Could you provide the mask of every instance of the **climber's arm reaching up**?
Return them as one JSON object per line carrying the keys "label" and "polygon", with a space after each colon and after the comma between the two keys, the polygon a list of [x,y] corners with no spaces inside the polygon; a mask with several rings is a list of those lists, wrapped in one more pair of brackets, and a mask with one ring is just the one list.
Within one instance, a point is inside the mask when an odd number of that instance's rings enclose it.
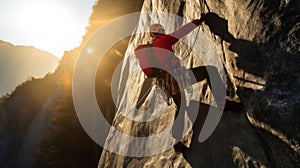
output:
{"label": "climber's arm reaching up", "polygon": [[184,25],[178,29],[173,32],[173,33],[166,35],[163,38],[162,36],[162,41],[164,41],[164,43],[167,43],[172,45],[176,43],[180,39],[182,38],[192,31],[202,23],[205,19],[205,13],[201,14],[201,18],[200,19],[196,19]]}

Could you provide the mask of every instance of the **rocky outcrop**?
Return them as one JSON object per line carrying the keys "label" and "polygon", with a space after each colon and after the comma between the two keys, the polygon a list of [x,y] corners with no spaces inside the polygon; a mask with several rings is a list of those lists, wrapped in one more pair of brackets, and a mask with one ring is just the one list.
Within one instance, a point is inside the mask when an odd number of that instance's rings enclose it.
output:
{"label": "rocky outcrop", "polygon": [[[0,163],[1,167],[13,167],[17,165],[18,160],[23,160],[22,156],[29,158],[28,162],[24,161],[24,166],[28,166],[33,156],[31,155],[35,151],[39,149],[40,138],[48,133],[49,133],[48,126],[52,114],[48,113],[51,109],[48,104],[55,103],[55,101],[51,102],[47,101],[55,98],[54,93],[52,94],[57,88],[56,83],[58,76],[56,75],[47,75],[47,77],[40,79],[33,79],[24,83],[16,88],[11,96],[2,98],[1,101],[0,111],[1,115],[1,124],[0,131],[1,139],[0,148],[1,146],[0,155],[1,156]],[[36,123],[41,119],[39,126],[36,124],[32,124],[35,119]],[[36,134],[37,132],[32,132],[33,130],[39,130],[40,135]],[[26,150],[22,152],[21,151],[22,146],[26,148]],[[26,136],[28,140],[27,140],[26,144],[24,141]],[[27,148],[30,145],[27,144],[31,144],[30,146],[36,148]],[[31,126],[32,130],[27,129]],[[25,135],[30,132],[32,134]],[[38,127],[43,125],[44,127]]]}
{"label": "rocky outcrop", "polygon": [[[236,101],[241,101],[245,107],[240,111],[225,111],[216,129],[210,137],[204,142],[199,142],[198,138],[206,118],[213,106],[209,106],[211,94],[205,82],[199,84],[202,95],[196,95],[190,103],[190,109],[193,103],[201,100],[197,118],[192,127],[193,134],[186,135],[184,143],[189,147],[180,155],[176,155],[171,148],[161,153],[149,156],[132,157],[129,148],[139,151],[147,150],[147,142],[138,145],[133,141],[127,141],[120,138],[116,138],[117,134],[113,131],[109,134],[106,142],[106,146],[115,146],[118,150],[112,152],[104,149],[98,167],[221,167],[296,167],[300,165],[299,130],[299,95],[299,61],[299,14],[297,10],[300,6],[299,1],[277,1],[273,2],[263,1],[221,1],[217,0],[205,1],[181,1],[177,0],[171,1],[157,1],[145,0],[142,11],[167,12],[181,16],[188,20],[199,17],[201,12],[210,12],[202,29],[197,29],[184,39],[187,45],[181,42],[174,47],[175,53],[183,59],[185,65],[191,67],[213,64],[219,68],[224,67],[226,81],[228,90],[227,98]],[[165,102],[159,100],[162,95],[153,87],[142,106],[147,109],[147,104],[151,99],[155,99],[154,108],[147,112],[135,114],[131,107],[138,101],[138,96],[145,78],[141,71],[137,71],[138,65],[133,53],[135,48],[138,44],[145,43],[149,37],[144,33],[136,35],[132,38],[126,53],[123,65],[124,74],[121,79],[121,85],[128,86],[125,94],[121,94],[121,107],[115,117],[113,124],[114,129],[133,137],[140,137],[154,135],[162,132],[172,125],[174,116],[174,104],[168,107]],[[168,32],[172,31],[184,24],[186,20],[175,21],[170,15],[162,17],[158,14],[142,17],[136,32],[141,30],[147,31],[147,27],[155,21],[165,25]],[[133,113],[141,118],[156,118],[149,122],[139,122],[128,118]],[[210,59],[214,56],[221,60],[222,66],[218,67],[217,61]],[[150,144],[154,149],[156,144]],[[165,146],[162,142],[161,147]]]}

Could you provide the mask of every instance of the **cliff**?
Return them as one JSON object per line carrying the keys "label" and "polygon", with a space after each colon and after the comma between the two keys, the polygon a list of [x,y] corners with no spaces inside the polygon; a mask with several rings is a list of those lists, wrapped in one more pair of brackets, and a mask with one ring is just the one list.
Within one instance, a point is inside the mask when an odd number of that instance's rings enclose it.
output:
{"label": "cliff", "polygon": [[[299,2],[295,1],[220,1],[216,0],[208,1],[157,1],[145,0],[141,11],[152,11],[145,17],[141,16],[139,24],[131,40],[124,59],[123,68],[124,72],[120,80],[122,86],[128,86],[124,93],[119,95],[120,103],[120,108],[114,119],[113,128],[109,134],[106,142],[107,148],[115,147],[113,152],[106,150],[102,152],[98,167],[236,167],[299,167],[299,110],[299,40],[298,36],[299,32]],[[203,27],[195,30],[180,43],[174,47],[176,55],[182,58],[187,67],[195,67],[203,65],[216,65],[221,72],[217,59],[221,60],[225,72],[223,77],[227,82],[227,99],[243,102],[244,108],[239,111],[224,111],[222,117],[212,135],[203,142],[198,140],[206,119],[210,113],[208,109],[214,109],[213,105],[209,106],[211,94],[205,82],[199,84],[202,95],[196,95],[190,100],[190,104],[186,112],[186,125],[188,126],[189,120],[187,116],[194,116],[188,112],[195,110],[193,106],[201,101],[196,119],[192,127],[187,133],[184,143],[189,147],[183,151],[182,155],[176,155],[170,145],[169,139],[160,134],[171,126],[173,122],[174,114],[174,104],[168,107],[163,100],[159,101],[162,93],[153,91],[148,95],[142,107],[147,109],[151,100],[155,99],[155,103],[149,111],[134,112],[134,104],[140,101],[138,97],[143,84],[146,79],[141,71],[134,55],[134,50],[138,45],[146,42],[150,38],[146,33],[150,25],[157,22],[165,26],[168,32],[172,32],[188,21],[199,17],[202,12],[210,12]],[[139,143],[130,138],[158,135],[163,137],[160,145],[150,141],[145,140]],[[176,20],[170,15],[158,14],[162,11],[180,16],[188,20]],[[142,118],[152,118],[148,122],[137,120],[131,116]],[[115,130],[125,134],[127,138],[120,138]],[[155,153],[159,147],[167,150],[161,153]],[[150,155],[146,151],[150,151]]]}
{"label": "cliff", "polygon": [[[147,0],[141,1],[103,0],[96,3],[81,46],[65,53],[56,71],[42,79],[32,79],[17,87],[11,95],[0,99],[0,167],[97,167],[158,167],[299,167],[300,108],[299,53],[299,2],[295,0],[287,1],[245,1],[239,0],[231,1],[211,0],[207,1],[175,0],[171,1],[163,0],[157,1]],[[146,43],[150,38],[147,31],[151,24],[157,22],[163,24],[169,33],[195,18],[199,18],[202,12],[209,13],[204,24],[193,31],[174,47],[175,54],[181,58],[185,67],[195,67],[205,65],[216,66],[227,86],[227,100],[242,102],[244,109],[237,111],[229,110],[221,111],[216,108],[206,81],[193,85],[192,92],[186,92],[187,109],[178,116],[184,121],[185,134],[182,142],[187,146],[181,154],[175,154],[172,145],[172,139],[169,129],[173,123],[175,112],[175,104],[167,105],[164,92],[143,74],[134,55],[134,49],[140,44]],[[107,121],[113,126],[109,132],[96,132],[99,137],[106,139],[104,149],[100,148],[86,132],[80,123],[74,105],[74,96],[72,92],[74,70],[77,58],[81,55],[86,43],[97,33],[98,28],[118,17],[138,11],[148,11],[153,13],[141,14],[139,23],[131,22],[136,25],[122,24],[120,30],[130,27],[137,27],[128,37],[120,39],[107,50],[97,70],[94,86],[97,103]],[[133,110],[136,104],[141,104],[140,111]],[[142,88],[144,84],[148,86],[146,90],[150,89],[147,95]],[[103,44],[109,40],[103,37],[99,39]],[[174,14],[160,15],[159,11]],[[120,76],[113,76],[116,69]],[[105,35],[113,35],[111,30]],[[94,51],[101,48],[98,44]],[[136,141],[140,137],[142,141]]]}

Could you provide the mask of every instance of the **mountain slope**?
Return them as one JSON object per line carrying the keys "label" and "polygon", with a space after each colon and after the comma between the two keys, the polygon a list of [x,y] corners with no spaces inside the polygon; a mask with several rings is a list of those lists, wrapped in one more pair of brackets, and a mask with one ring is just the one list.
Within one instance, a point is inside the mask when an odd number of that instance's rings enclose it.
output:
{"label": "mountain slope", "polygon": [[52,55],[48,52],[42,51],[33,47],[25,46],[15,46],[9,43],[0,40],[0,96],[10,92],[18,85],[25,81],[29,77],[35,77],[39,78],[44,77],[44,75],[50,72],[54,72],[58,64],[58,59],[56,56]]}
{"label": "mountain slope", "polygon": [[[100,1],[93,6],[93,13],[90,20],[90,24],[87,28],[88,32],[84,38],[81,46],[65,53],[54,73],[48,74],[42,79],[31,78],[17,87],[13,93],[0,99],[0,167],[95,167],[98,163],[100,155],[101,149],[85,132],[79,122],[74,108],[72,96],[72,77],[74,65],[81,48],[89,37],[101,26],[110,20],[99,18],[99,13],[103,17],[108,17],[112,19],[128,13],[139,11],[141,6],[141,2],[117,0],[115,1],[106,0]],[[124,53],[128,44],[128,37],[115,45],[107,54],[105,60],[109,62],[105,69],[99,70],[99,73],[105,74],[105,79],[112,78],[113,70],[120,60],[120,56],[116,52]],[[114,105],[108,94],[102,92],[108,90],[108,86],[102,82],[101,78],[97,78],[99,85],[97,89],[97,99],[104,101],[100,108],[104,108],[105,115],[108,116],[108,120],[112,121],[114,114]],[[113,18],[110,10],[112,6],[123,6],[128,5],[126,9],[119,8],[120,10],[113,12]]]}

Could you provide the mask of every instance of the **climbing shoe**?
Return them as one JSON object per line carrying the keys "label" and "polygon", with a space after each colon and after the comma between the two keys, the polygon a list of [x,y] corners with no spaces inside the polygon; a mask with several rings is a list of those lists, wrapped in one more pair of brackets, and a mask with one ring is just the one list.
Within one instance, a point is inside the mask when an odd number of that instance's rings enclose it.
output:
{"label": "climbing shoe", "polygon": [[174,145],[173,147],[175,151],[176,154],[180,154],[185,150],[183,149],[187,148],[183,143],[179,141],[179,142]]}

